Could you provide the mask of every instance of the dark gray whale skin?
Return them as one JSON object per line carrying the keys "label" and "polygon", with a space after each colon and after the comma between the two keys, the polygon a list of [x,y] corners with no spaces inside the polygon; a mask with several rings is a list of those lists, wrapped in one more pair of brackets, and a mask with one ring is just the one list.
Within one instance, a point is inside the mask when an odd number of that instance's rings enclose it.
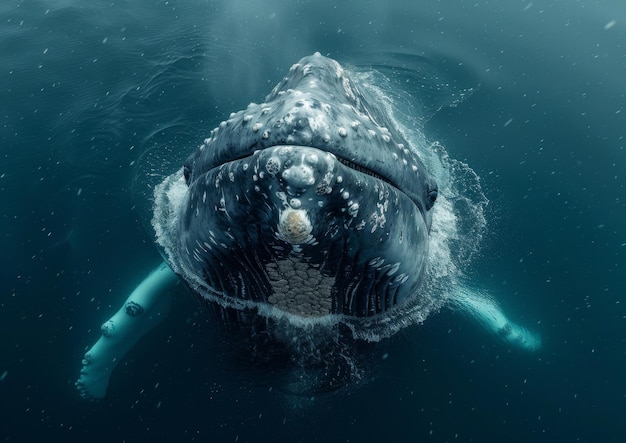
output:
{"label": "dark gray whale skin", "polygon": [[[140,338],[157,325],[170,309],[173,290],[180,277],[230,334],[219,341],[225,348],[208,356],[222,358],[230,354],[242,371],[241,383],[267,376],[269,385],[310,400],[311,394],[331,392],[372,380],[372,369],[387,358],[386,339],[401,329],[424,319],[432,307],[433,294],[421,294],[433,285],[421,285],[427,258],[432,208],[438,193],[436,184],[393,122],[383,97],[381,105],[363,93],[338,63],[317,53],[295,64],[262,104],[252,104],[220,124],[180,169],[155,186],[152,226],[166,263],[161,263],[132,291],[121,308],[102,325],[100,339],[85,353],[76,386],[83,398],[104,398],[113,369]],[[461,284],[454,287],[451,301],[505,341],[528,350],[537,350],[542,345],[539,336],[509,321],[488,294]]]}
{"label": "dark gray whale skin", "polygon": [[198,277],[202,284],[196,291],[205,299],[207,294],[224,300],[274,308],[304,318],[322,317],[331,314],[355,317],[368,317],[380,314],[414,297],[418,297],[428,251],[428,236],[431,220],[430,211],[437,197],[436,183],[384,112],[367,98],[338,63],[317,53],[298,62],[261,104],[251,104],[220,124],[184,164],[184,176],[189,190],[180,215],[176,242],[180,262],[177,266]]}

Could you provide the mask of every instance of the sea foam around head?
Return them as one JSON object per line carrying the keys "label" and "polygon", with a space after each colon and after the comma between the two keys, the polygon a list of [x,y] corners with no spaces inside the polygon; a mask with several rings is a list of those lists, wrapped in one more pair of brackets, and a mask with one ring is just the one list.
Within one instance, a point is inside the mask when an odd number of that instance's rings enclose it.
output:
{"label": "sea foam around head", "polygon": [[190,287],[203,297],[226,307],[257,310],[258,314],[301,329],[325,328],[342,322],[351,330],[354,338],[369,341],[379,341],[396,333],[405,327],[424,322],[430,314],[442,308],[448,301],[463,272],[475,254],[486,225],[484,210],[488,202],[481,189],[479,177],[468,165],[450,158],[444,147],[437,143],[428,143],[419,125],[415,125],[414,115],[411,111],[411,97],[391,86],[386,77],[376,71],[352,73],[363,92],[369,95],[387,114],[396,128],[409,143],[410,147],[437,181],[439,188],[438,198],[432,209],[432,225],[430,235],[429,256],[423,282],[416,297],[384,313],[372,317],[360,318],[331,315],[313,318],[305,318],[284,312],[270,305],[236,299],[211,290],[202,279],[184,266],[177,243],[179,217],[187,200],[187,186],[184,179],[182,168],[166,178],[155,187],[152,225],[155,231],[157,243],[163,250],[172,269],[184,278]]}

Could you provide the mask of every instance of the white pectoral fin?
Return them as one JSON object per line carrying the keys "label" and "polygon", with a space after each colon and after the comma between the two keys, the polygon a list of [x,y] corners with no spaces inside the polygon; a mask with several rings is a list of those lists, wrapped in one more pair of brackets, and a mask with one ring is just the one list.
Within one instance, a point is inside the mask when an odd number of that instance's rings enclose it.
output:
{"label": "white pectoral fin", "polygon": [[165,263],[160,263],[132,292],[123,305],[113,316],[102,325],[101,330],[102,335],[94,345],[88,350],[83,359],[83,365],[80,376],[76,383],[76,387],[84,398],[101,398],[105,396],[111,373],[117,364],[136,343],[141,338],[159,323],[169,312],[173,295],[171,289],[178,281],[177,277]]}
{"label": "white pectoral fin", "polygon": [[541,347],[541,338],[539,333],[534,332],[509,320],[495,300],[487,292],[465,286],[461,284],[455,288],[455,292],[451,300],[454,306],[458,308],[473,318],[490,332],[503,341],[518,348],[530,351],[538,351]]}

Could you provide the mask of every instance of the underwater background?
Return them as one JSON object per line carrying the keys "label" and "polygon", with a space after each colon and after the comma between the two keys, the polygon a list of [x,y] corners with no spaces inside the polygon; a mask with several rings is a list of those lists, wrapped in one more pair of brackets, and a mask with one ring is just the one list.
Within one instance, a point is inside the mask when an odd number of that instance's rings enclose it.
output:
{"label": "underwater background", "polygon": [[[0,6],[0,330],[0,441],[7,441],[321,441],[623,441],[626,437],[626,308],[624,282],[626,262],[626,150],[626,3],[615,1],[230,1],[34,1],[4,1]],[[295,61],[316,51],[349,65],[396,71],[421,113],[415,117],[428,140],[442,144],[451,157],[468,164],[479,175],[486,199],[487,230],[468,274],[493,294],[511,319],[542,334],[542,349],[532,354],[506,347],[464,316],[446,308],[391,338],[369,381],[353,388],[317,396],[293,396],[280,391],[270,377],[239,368],[227,352],[229,338],[206,320],[196,301],[181,288],[169,318],[135,348],[113,374],[107,398],[96,403],[81,400],[74,386],[84,349],[99,336],[99,327],[119,306],[139,280],[161,260],[144,215],[149,208],[144,179],[183,159],[228,115],[264,98]]]}

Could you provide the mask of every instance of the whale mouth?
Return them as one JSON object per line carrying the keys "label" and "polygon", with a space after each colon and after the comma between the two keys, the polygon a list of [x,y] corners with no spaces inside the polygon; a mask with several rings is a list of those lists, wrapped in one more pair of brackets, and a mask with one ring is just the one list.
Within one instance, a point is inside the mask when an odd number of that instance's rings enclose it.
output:
{"label": "whale mouth", "polygon": [[384,177],[365,167],[361,166],[356,163],[340,157],[337,157],[337,160],[345,166],[356,171],[361,173],[386,182],[392,186],[397,187],[392,181]]}
{"label": "whale mouth", "polygon": [[[334,155],[338,161],[347,167],[361,173],[388,183],[389,184],[395,187],[399,187],[393,183],[393,181],[381,175],[366,167],[342,157]],[[183,167],[183,172],[186,183],[189,184],[191,177],[191,169],[187,167]],[[218,167],[222,165],[233,161],[244,160],[252,156],[252,154],[246,156],[235,158],[225,161],[216,167]],[[314,147],[312,146],[302,146],[305,147]],[[271,147],[277,147],[276,145]]]}
{"label": "whale mouth", "polygon": [[[437,198],[438,192],[437,185],[433,182],[429,183],[430,186],[425,194],[424,198],[420,195],[409,190],[400,183],[389,176],[376,171],[369,166],[347,158],[336,153],[337,149],[327,151],[316,146],[312,145],[302,145],[301,148],[311,148],[330,153],[337,161],[346,167],[354,171],[386,183],[407,195],[411,201],[415,204],[429,225],[431,223],[427,214]],[[244,161],[252,157],[254,153],[260,150],[253,147],[246,150],[252,153],[244,156],[229,158],[215,158],[214,163],[220,162],[219,164],[215,164],[214,168],[219,168],[231,162],[240,161]],[[192,171],[187,162],[183,169],[185,180],[188,185],[192,179]],[[266,147],[261,149],[277,148],[281,146],[290,146],[282,144]]]}

